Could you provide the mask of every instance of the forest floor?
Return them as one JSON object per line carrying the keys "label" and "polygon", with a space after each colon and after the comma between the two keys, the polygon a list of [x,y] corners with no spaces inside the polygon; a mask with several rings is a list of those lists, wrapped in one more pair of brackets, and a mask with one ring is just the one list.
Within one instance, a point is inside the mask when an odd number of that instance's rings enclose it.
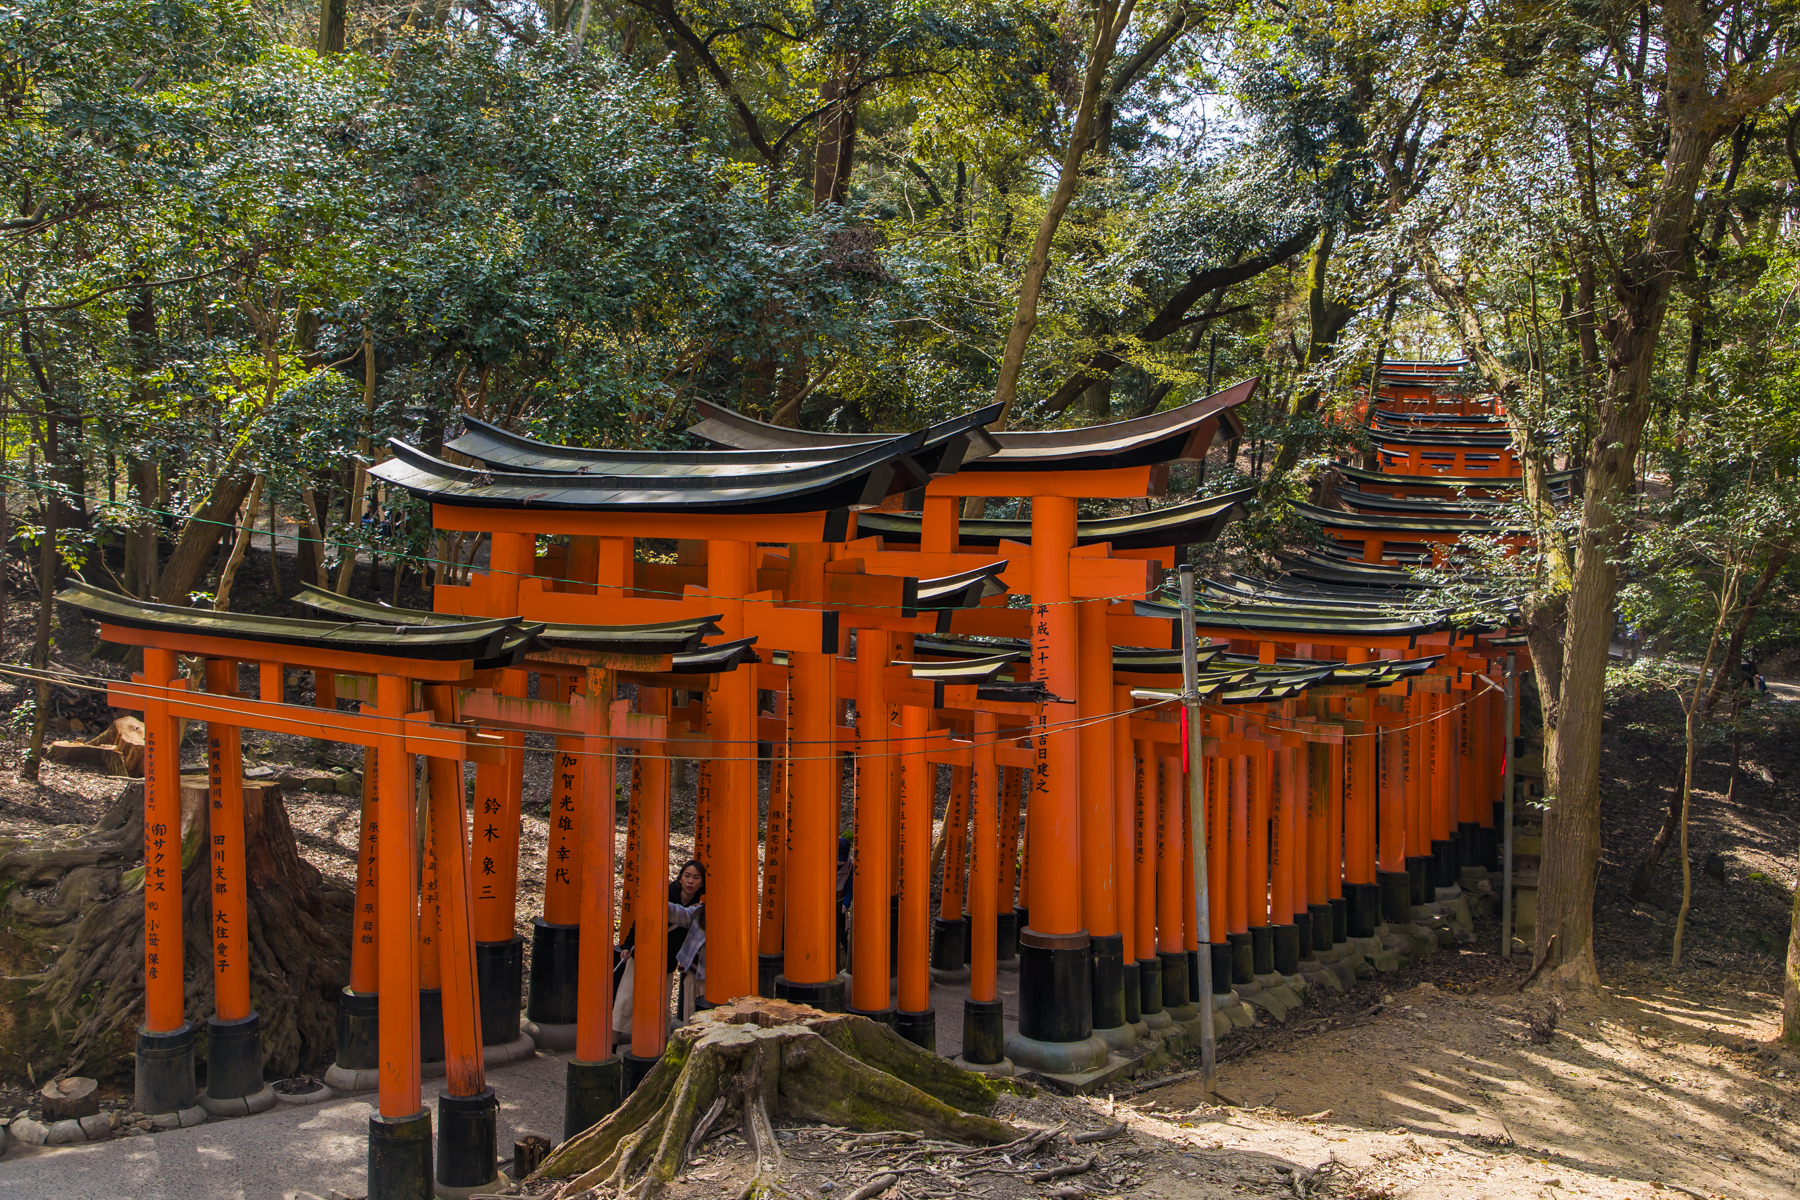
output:
{"label": "forest floor", "polygon": [[[1028,1127],[1070,1122],[1070,1132],[1123,1120],[1125,1136],[1059,1152],[1068,1163],[1098,1152],[1090,1170],[1043,1185],[1010,1171],[973,1175],[873,1147],[846,1156],[830,1131],[793,1131],[794,1179],[809,1196],[844,1198],[891,1160],[920,1169],[903,1176],[895,1196],[1019,1197],[1074,1193],[1188,1199],[1245,1195],[1520,1197],[1785,1196],[1800,1194],[1800,1142],[1788,1133],[1800,1113],[1800,1060],[1778,1043],[1781,979],[1800,828],[1800,703],[1776,699],[1751,715],[1736,785],[1728,788],[1729,740],[1702,747],[1691,835],[1694,891],[1681,970],[1667,965],[1682,876],[1673,851],[1641,904],[1630,901],[1625,885],[1681,777],[1680,714],[1668,695],[1622,694],[1611,703],[1601,751],[1605,847],[1596,905],[1603,995],[1557,1008],[1554,1030],[1542,1039],[1551,1000],[1516,993],[1527,963],[1500,957],[1493,923],[1477,927],[1478,941],[1337,996],[1313,996],[1288,1022],[1237,1033],[1220,1044],[1219,1106],[1205,1103],[1189,1062],[1130,1095],[1074,1099],[1047,1094],[1005,1100],[1001,1115]],[[26,730],[17,717],[30,693],[17,677],[1,675],[0,738],[0,833],[89,824],[123,783],[47,764],[35,786],[13,777]],[[292,789],[285,796],[302,853],[328,876],[352,883],[358,830],[357,797]],[[535,738],[527,759],[519,931],[526,932],[542,896],[550,749]],[[714,1141],[670,1195],[686,1200],[732,1195],[749,1162],[730,1134]],[[353,749],[257,734],[244,739],[252,761],[355,768]],[[124,667],[91,659],[92,627],[62,608],[55,660],[74,677],[123,676]],[[58,692],[52,714],[97,731],[110,716],[101,693],[77,685]],[[685,859],[692,830],[692,784],[678,789],[670,860]],[[28,1088],[0,1050],[0,1119],[22,1110]],[[30,629],[15,603],[1,658],[23,661]],[[279,611],[279,602],[246,588],[243,608]],[[182,758],[197,768],[202,758],[196,729]],[[246,564],[244,581],[267,573],[266,554]]]}

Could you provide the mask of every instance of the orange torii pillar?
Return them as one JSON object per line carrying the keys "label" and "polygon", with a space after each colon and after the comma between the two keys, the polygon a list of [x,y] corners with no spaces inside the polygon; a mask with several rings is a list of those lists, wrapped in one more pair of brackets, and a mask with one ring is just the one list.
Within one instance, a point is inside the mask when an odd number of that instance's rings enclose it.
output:
{"label": "orange torii pillar", "polygon": [[1124,1021],[1141,1037],[1147,1035],[1150,1028],[1144,1023],[1139,962],[1141,951],[1137,937],[1136,843],[1138,804],[1134,801],[1137,775],[1130,718],[1133,705],[1129,686],[1113,685],[1111,698],[1115,717],[1109,724],[1111,740],[1112,793],[1115,877],[1114,881],[1119,929],[1122,939]]}
{"label": "orange torii pillar", "polygon": [[[705,999],[716,1006],[754,993],[757,986],[756,928],[757,906],[757,861],[759,810],[756,672],[747,669],[724,673],[707,699],[708,723],[715,742],[708,835],[714,846],[713,858],[707,862],[709,904]],[[745,598],[756,591],[750,542],[711,539],[706,544],[708,601],[721,613],[717,624],[726,640],[746,638]],[[724,754],[719,753],[717,739],[725,741]],[[610,799],[612,788],[609,775],[605,792]],[[610,819],[607,848],[610,862]]]}
{"label": "orange torii pillar", "polygon": [[[1346,698],[1345,747],[1341,756],[1343,809],[1343,861],[1345,928],[1347,938],[1371,938],[1381,918],[1376,835],[1380,728],[1370,720],[1376,697],[1366,690]],[[1353,664],[1368,661],[1367,651],[1357,647],[1346,647],[1346,661]]]}
{"label": "orange torii pillar", "polygon": [[[437,1185],[455,1195],[496,1185],[497,1116],[500,1103],[486,1080],[475,975],[473,908],[462,762],[428,756],[426,760],[430,853],[436,867],[437,927],[434,940],[442,998],[442,1034],[446,1084],[438,1099]],[[447,723],[455,719],[451,687],[433,684],[424,689],[434,720]]]}
{"label": "orange torii pillar", "polygon": [[1224,939],[1230,953],[1229,981],[1233,984],[1248,984],[1254,979],[1254,950],[1249,928],[1249,901],[1248,897],[1250,784],[1251,758],[1237,718],[1215,717],[1220,735],[1220,750],[1225,766],[1221,810],[1216,819],[1223,848],[1218,860],[1225,878],[1223,911],[1227,914]]}
{"label": "orange torii pillar", "polygon": [[[1332,948],[1336,941],[1334,908],[1330,903],[1336,882],[1341,887],[1339,867],[1341,848],[1341,789],[1333,792],[1332,751],[1338,744],[1309,743],[1305,750],[1308,779],[1307,800],[1307,862],[1306,897],[1312,936],[1308,958]],[[1339,832],[1340,842],[1334,847],[1331,834]],[[1341,781],[1341,769],[1336,778]]]}
{"label": "orange torii pillar", "polygon": [[898,937],[898,1003],[895,1028],[905,1038],[926,1049],[936,1051],[935,1014],[929,995],[931,848],[936,771],[927,758],[931,710],[909,705],[901,708],[901,786],[898,802],[900,810],[900,915]]}
{"label": "orange torii pillar", "polygon": [[[215,1012],[208,1022],[208,1082],[200,1104],[216,1115],[244,1115],[272,1108],[276,1096],[262,1078],[263,1051],[259,1015],[251,1006],[248,954],[246,883],[246,838],[240,729],[218,721],[208,723],[209,820],[208,854],[213,931]],[[207,691],[221,698],[237,694],[238,662],[231,660],[208,659],[205,667]]]}
{"label": "orange torii pillar", "polygon": [[1432,676],[1445,691],[1427,697],[1433,720],[1430,728],[1432,771],[1428,781],[1432,816],[1433,900],[1436,888],[1457,888],[1460,872],[1455,839],[1457,764],[1454,742],[1455,714],[1447,675]]}
{"label": "orange torii pillar", "polygon": [[[145,809],[145,1018],[136,1035],[134,1108],[140,1112],[159,1115],[196,1109],[193,1027],[185,1020],[182,844],[178,725],[164,703],[147,699],[144,712],[146,742],[144,799]],[[186,681],[178,680],[174,652],[146,646],[141,680],[155,696],[161,691],[182,689]],[[194,1113],[195,1124],[205,1114]]]}
{"label": "orange torii pillar", "polygon": [[855,880],[852,903],[851,1000],[849,1011],[892,1025],[895,1013],[890,998],[893,795],[884,675],[892,654],[892,633],[863,627],[856,632],[856,707],[854,781]]}
{"label": "orange torii pillar", "polygon": [[[788,804],[783,974],[776,979],[776,996],[831,1012],[844,1010],[845,988],[836,964],[836,851],[839,787],[836,730],[836,655],[796,652],[790,655],[790,684],[793,716],[789,759],[790,794]],[[796,575],[808,554],[822,552],[822,548],[795,544],[791,549]]]}
{"label": "orange torii pillar", "polygon": [[1467,684],[1466,690],[1460,692],[1456,719],[1452,722],[1457,769],[1458,786],[1456,790],[1457,832],[1461,862],[1466,867],[1481,866],[1483,861],[1480,852],[1480,822],[1473,761],[1473,738],[1475,699],[1485,687],[1484,681],[1465,672],[1462,682]]}
{"label": "orange torii pillar", "polygon": [[[548,1050],[573,1049],[578,1009],[580,926],[582,808],[579,802],[588,769],[579,738],[559,735],[553,742],[542,913],[533,920],[533,964],[525,1013],[525,1029],[535,1044]],[[492,781],[504,782],[513,757],[508,741],[507,766],[477,766],[473,861],[476,870],[477,965],[499,961],[498,941],[486,940],[498,930],[482,928],[483,900],[495,877],[517,879],[517,819],[507,820],[508,802],[492,790]],[[578,685],[572,676],[539,674],[539,697],[565,703]],[[525,694],[522,686],[507,690],[515,671],[501,672],[501,695]],[[495,1032],[486,1017],[493,1007],[484,1000],[483,1042]],[[502,906],[491,904],[485,909],[496,922]],[[485,996],[490,977],[477,973]],[[511,868],[499,867],[511,854]]]}
{"label": "orange torii pillar", "polygon": [[[614,818],[615,763],[608,725],[614,688],[613,670],[591,665],[585,671],[585,726],[579,742],[584,763],[579,811],[581,880],[579,922],[589,951],[578,962],[578,1000],[574,1054],[567,1065],[563,1138],[570,1138],[594,1125],[617,1107],[623,1095],[623,1068],[612,1042],[612,954],[614,891]],[[747,939],[742,948],[747,953],[752,945]],[[644,979],[646,986],[656,986],[654,980]]]}
{"label": "orange torii pillar", "polygon": [[1134,894],[1134,942],[1140,992],[1140,1010],[1149,1029],[1166,1028],[1172,1023],[1163,1006],[1162,961],[1158,954],[1156,915],[1160,838],[1157,769],[1154,742],[1135,738],[1131,757],[1134,828],[1132,841]]}
{"label": "orange torii pillar", "polygon": [[1411,905],[1422,905],[1430,901],[1430,827],[1428,778],[1430,742],[1429,713],[1425,707],[1429,696],[1413,688],[1406,698],[1402,759],[1406,799],[1406,868],[1409,874]]}
{"label": "orange torii pillar", "polygon": [[990,1066],[1005,1062],[1003,1010],[997,991],[996,931],[999,824],[999,785],[996,749],[998,726],[994,713],[977,710],[973,720],[969,798],[972,821],[972,850],[969,877],[970,929],[970,989],[964,1004],[962,1061],[969,1066]]}
{"label": "orange torii pillar", "polygon": [[763,841],[763,871],[758,939],[758,995],[771,997],[775,995],[774,981],[782,973],[784,924],[786,819],[790,789],[789,756],[793,717],[791,685],[786,689],[774,692],[773,702],[784,732],[783,741],[771,745],[768,822]]}
{"label": "orange torii pillar", "polygon": [[[476,839],[473,846],[475,894],[476,971],[484,1045],[499,1047],[519,1040],[523,990],[523,939],[515,930],[524,738],[523,731],[505,730],[505,763],[476,766]],[[495,532],[491,534],[488,578],[488,612],[496,617],[517,615],[520,581],[535,571],[535,537],[530,534]],[[541,928],[550,918],[548,913],[533,923],[533,990],[540,970],[547,976],[573,972],[573,945],[544,946],[544,940],[556,941],[558,932]],[[501,670],[496,691],[520,699],[526,695],[527,673],[521,669]],[[547,1018],[536,1018],[541,1025],[553,1023]]]}
{"label": "orange torii pillar", "polygon": [[[376,886],[380,953],[377,969],[379,993],[391,1001],[379,1006],[378,1110],[369,1118],[368,1195],[376,1197],[413,1196],[421,1183],[432,1178],[432,1117],[422,1100],[419,1011],[415,999],[419,986],[417,804],[413,787],[414,761],[404,748],[405,723],[412,684],[405,678],[383,674],[376,677],[376,714],[382,727],[377,749],[379,841]],[[392,997],[412,1002],[394,1003]]]}
{"label": "orange torii pillar", "polygon": [[997,958],[1002,969],[1016,970],[1020,908],[1016,905],[1020,874],[1019,869],[1020,833],[1023,804],[1023,781],[1030,776],[1018,767],[1006,767],[1001,772],[1001,835],[999,864],[1000,876],[997,924]]}
{"label": "orange torii pillar", "polygon": [[1380,756],[1377,809],[1378,867],[1382,920],[1407,924],[1411,919],[1411,877],[1407,863],[1407,801],[1405,753],[1404,710],[1397,714],[1387,709],[1372,724],[1379,729]]}
{"label": "orange torii pillar", "polygon": [[1128,1020],[1124,991],[1124,941],[1119,920],[1118,891],[1117,822],[1113,804],[1116,781],[1113,759],[1114,725],[1124,723],[1121,718],[1106,719],[1113,701],[1112,648],[1107,629],[1106,600],[1086,600],[1076,605],[1079,636],[1077,691],[1080,796],[1081,920],[1088,933],[1093,1031],[1114,1051],[1134,1046],[1138,1036]]}
{"label": "orange torii pillar", "polygon": [[[1078,617],[1072,599],[1070,559],[1076,544],[1076,500],[1067,497],[1036,495],[1031,502],[1032,677],[1044,683],[1056,702],[1042,704],[1031,732],[1036,756],[1028,815],[1031,862],[1029,925],[1019,932],[1019,1030],[1007,1043],[1007,1057],[1020,1066],[1057,1073],[1079,1073],[1103,1066],[1109,1052],[1106,1042],[1093,1036],[1092,977],[1089,931],[1082,925],[1082,889],[1070,885],[1082,877],[1083,810],[1080,737],[1075,725],[1079,698]],[[1104,872],[1111,875],[1110,848]]]}
{"label": "orange torii pillar", "polygon": [[[634,985],[630,1050],[622,1055],[622,1092],[630,1095],[661,1059],[669,1022],[667,940],[668,919],[664,883],[668,878],[671,761],[664,745],[643,742],[635,756],[634,775],[640,802],[639,839],[626,850],[635,857],[640,893],[634,916]],[[647,716],[667,718],[670,700],[669,690],[639,685],[638,711]]]}
{"label": "orange torii pillar", "polygon": [[1298,839],[1301,796],[1298,777],[1296,747],[1304,743],[1297,735],[1283,731],[1270,733],[1269,755],[1271,763],[1271,813],[1270,852],[1271,868],[1270,917],[1274,971],[1286,977],[1297,973],[1300,953],[1295,897],[1297,876],[1303,871]]}
{"label": "orange torii pillar", "polygon": [[1274,772],[1276,755],[1271,752],[1270,737],[1259,728],[1246,733],[1245,741],[1250,753],[1250,785],[1246,881],[1248,931],[1251,939],[1253,977],[1274,973],[1274,930],[1271,923],[1270,890],[1273,861],[1272,839],[1276,799]]}
{"label": "orange torii pillar", "polygon": [[[366,1090],[375,1085],[379,1065],[378,1042],[379,986],[378,971],[380,935],[378,916],[380,750],[373,745],[364,748],[357,879],[351,941],[349,980],[339,997],[335,1060],[325,1073],[325,1083],[342,1091]],[[329,671],[316,672],[315,697],[320,707],[335,707],[335,701],[320,684],[334,677]],[[265,670],[262,695],[281,695],[281,690]]]}
{"label": "orange torii pillar", "polygon": [[1187,892],[1191,885],[1184,877],[1187,851],[1185,821],[1186,795],[1178,756],[1162,753],[1166,743],[1156,744],[1159,769],[1157,773],[1159,825],[1157,888],[1157,947],[1161,966],[1164,1012],[1175,1021],[1189,1021],[1195,1016],[1189,991],[1187,929],[1193,909]]}
{"label": "orange torii pillar", "polygon": [[1205,762],[1208,794],[1208,827],[1206,833],[1208,852],[1208,937],[1212,959],[1212,989],[1215,996],[1229,994],[1232,988],[1235,956],[1229,937],[1230,832],[1234,781],[1238,773],[1236,759],[1226,748],[1229,720],[1217,715],[1206,718],[1211,730]]}
{"label": "orange torii pillar", "polygon": [[970,768],[961,766],[952,766],[942,836],[944,851],[942,859],[939,914],[935,921],[931,965],[931,978],[940,983],[961,983],[968,979],[969,948],[967,920],[963,917],[965,898],[965,872],[968,837],[970,790]]}

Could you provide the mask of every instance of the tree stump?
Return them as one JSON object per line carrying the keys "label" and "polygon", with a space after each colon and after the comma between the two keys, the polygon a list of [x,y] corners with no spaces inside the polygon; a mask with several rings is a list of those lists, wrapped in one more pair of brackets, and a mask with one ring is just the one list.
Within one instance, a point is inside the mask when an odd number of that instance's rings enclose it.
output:
{"label": "tree stump", "polygon": [[[135,1033],[143,1014],[143,783],[132,781],[90,830],[53,830],[50,836],[0,838],[0,991],[0,1075],[45,1077],[63,1072],[106,1078],[131,1072]],[[246,780],[244,798],[247,841],[247,931],[253,1004],[260,1013],[267,1079],[323,1067],[335,1052],[336,996],[347,980],[354,892],[330,881],[300,856],[279,788]],[[211,894],[207,855],[209,807],[204,786],[184,779],[181,835],[187,1019],[201,1026],[212,1011]],[[49,904],[26,893],[54,886]]]}
{"label": "tree stump", "polygon": [[740,1197],[762,1197],[781,1193],[782,1156],[770,1118],[775,1114],[866,1131],[906,1130],[964,1144],[1000,1144],[1016,1139],[1019,1131],[990,1116],[1002,1089],[1013,1086],[962,1069],[904,1040],[886,1026],[862,1016],[825,1013],[804,1005],[753,997],[698,1014],[692,1023],[675,1031],[660,1062],[613,1114],[557,1149],[531,1179],[568,1178],[555,1197],[566,1200],[595,1187],[642,1198],[658,1196],[723,1116],[733,1115],[757,1160],[757,1172]]}
{"label": "tree stump", "polygon": [[93,1078],[69,1077],[48,1082],[40,1091],[40,1108],[44,1122],[68,1119],[76,1119],[97,1114],[99,1110],[98,1084]]}

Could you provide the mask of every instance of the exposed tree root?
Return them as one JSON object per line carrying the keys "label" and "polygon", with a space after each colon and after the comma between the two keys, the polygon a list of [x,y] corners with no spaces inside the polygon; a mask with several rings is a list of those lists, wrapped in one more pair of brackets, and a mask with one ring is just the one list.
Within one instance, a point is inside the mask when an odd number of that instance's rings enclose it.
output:
{"label": "exposed tree root", "polygon": [[[130,1071],[135,1032],[143,1013],[143,784],[132,782],[92,829],[62,827],[50,838],[0,838],[0,892],[7,902],[0,914],[0,1008],[12,1014],[0,1029],[0,1075],[43,1078],[61,1071],[104,1078]],[[277,1078],[328,1062],[335,1043],[335,994],[346,983],[353,895],[300,858],[279,789],[246,785],[248,939],[253,1003],[261,1017],[267,1078]],[[212,1002],[211,894],[206,853],[208,805],[184,788],[182,843],[186,1011],[203,1033]],[[54,895],[33,897],[26,890],[53,887]]]}
{"label": "exposed tree root", "polygon": [[909,1043],[883,1025],[860,1016],[829,1013],[780,1001],[749,998],[704,1013],[675,1033],[661,1061],[620,1108],[599,1124],[566,1142],[543,1163],[532,1179],[567,1178],[555,1197],[568,1200],[594,1188],[606,1195],[652,1198],[674,1179],[721,1117],[734,1111],[758,1165],[738,1200],[782,1196],[783,1155],[773,1129],[772,1113],[864,1131],[905,1130],[964,1144],[1003,1144],[1019,1137],[1017,1129],[990,1117],[1001,1086]]}

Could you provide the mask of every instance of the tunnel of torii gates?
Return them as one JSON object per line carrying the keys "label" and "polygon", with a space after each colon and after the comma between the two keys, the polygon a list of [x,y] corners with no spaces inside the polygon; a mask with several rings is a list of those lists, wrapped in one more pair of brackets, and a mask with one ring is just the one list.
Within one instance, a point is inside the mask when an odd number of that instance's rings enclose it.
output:
{"label": "tunnel of torii gates", "polygon": [[[641,979],[664,977],[671,773],[686,759],[699,765],[694,852],[708,869],[706,1002],[759,994],[865,1014],[936,1051],[932,985],[968,980],[959,1061],[979,1070],[1027,1069],[1080,1081],[1226,1018],[1264,991],[1380,966],[1381,937],[1428,917],[1465,871],[1493,869],[1505,742],[1498,659],[1520,649],[1510,629],[1459,627],[1402,564],[1426,560],[1475,527],[1511,479],[1418,472],[1345,477],[1374,508],[1316,511],[1322,545],[1284,560],[1280,576],[1198,581],[1195,730],[1181,717],[1183,610],[1163,600],[1165,574],[1241,512],[1244,491],[1109,519],[1078,519],[1077,501],[1163,496],[1169,464],[1202,460],[1216,437],[1237,438],[1254,380],[1173,410],[1111,425],[1047,432],[988,432],[993,407],[905,435],[823,435],[766,425],[708,405],[692,433],[710,449],[664,452],[555,446],[467,419],[457,466],[398,441],[373,474],[431,503],[435,529],[489,535],[488,571],[434,590],[435,612],[401,610],[308,588],[297,599],[320,619],[243,616],[161,606],[78,585],[61,596],[99,619],[103,639],[143,648],[143,672],[111,688],[111,703],[144,712],[146,733],[145,1017],[136,1042],[137,1108],[246,1113],[269,1103],[246,955],[240,730],[271,730],[366,748],[357,907],[331,1083],[379,1091],[369,1137],[370,1197],[457,1194],[494,1182],[497,1101],[483,1065],[537,1047],[568,1050],[565,1138],[603,1118],[655,1065],[670,1030],[664,989],[636,988],[629,1051],[613,1053],[611,947],[633,927]],[[179,734],[180,721],[206,722],[215,1012],[207,1019],[205,1095],[196,1094],[195,1029],[184,1010]],[[555,736],[550,841],[527,982],[515,924],[524,734]],[[1425,365],[1384,374],[1377,402],[1398,417],[1456,374]],[[857,845],[848,973],[837,962],[836,845],[843,832]],[[629,755],[629,816],[621,901],[615,905],[614,796],[620,755]],[[1426,424],[1413,435],[1460,465],[1476,432]],[[968,497],[1029,500],[1029,520],[963,519]],[[938,770],[950,774],[941,877],[931,874]],[[996,988],[999,968],[1019,971],[1018,1024],[1009,1035]],[[443,1073],[435,1156],[422,1080]],[[839,830],[841,771],[853,769],[853,829]],[[292,672],[312,674],[313,706],[284,701]],[[645,561],[639,539],[674,539],[677,562]],[[178,655],[204,660],[204,690],[178,672]]]}

